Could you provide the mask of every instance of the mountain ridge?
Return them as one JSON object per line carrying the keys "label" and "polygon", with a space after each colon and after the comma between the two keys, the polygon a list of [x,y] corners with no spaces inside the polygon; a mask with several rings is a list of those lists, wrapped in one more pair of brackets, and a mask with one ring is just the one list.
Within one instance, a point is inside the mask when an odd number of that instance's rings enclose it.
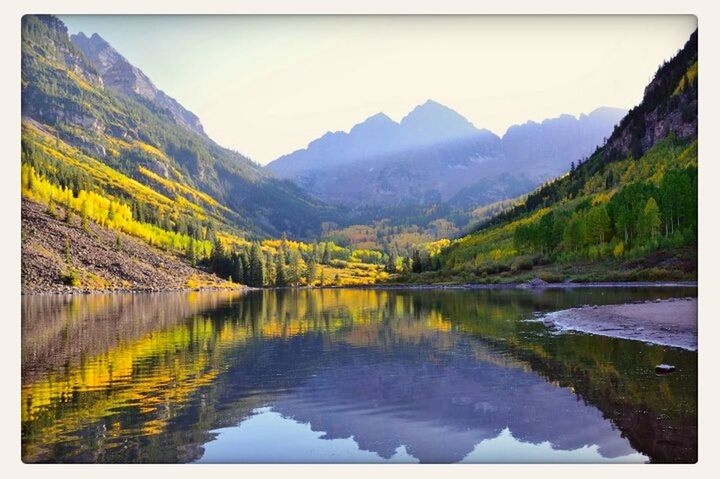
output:
{"label": "mountain ridge", "polygon": [[[182,203],[194,197],[188,190],[210,195],[221,207],[212,207],[213,214],[202,216],[201,222],[217,220],[240,233],[254,235],[280,235],[284,232],[301,237],[311,237],[324,219],[332,218],[334,211],[291,183],[277,178],[243,155],[220,146],[197,128],[177,119],[185,111],[191,119],[196,117],[183,108],[173,113],[169,110],[177,103],[155,87],[145,75],[105,42],[99,35],[75,37],[88,51],[93,60],[87,58],[80,47],[71,41],[66,26],[56,16],[23,16],[22,57],[22,115],[44,125],[59,141],[105,164],[126,176],[158,190]],[[150,205],[155,219],[163,216],[156,205]],[[175,220],[168,220],[173,227],[178,227]],[[30,143],[36,140],[32,137],[26,137]],[[131,196],[126,201],[135,202]]]}
{"label": "mountain ridge", "polygon": [[[424,204],[449,201],[459,207],[467,208],[506,199],[505,194],[519,195],[569,169],[571,161],[578,161],[600,143],[626,111],[604,106],[576,117],[569,115],[511,126],[502,137],[487,129],[478,128],[456,111],[433,100],[428,100],[413,108],[398,123],[382,112],[374,114],[345,131],[328,132],[309,143],[307,147],[282,156],[264,167],[280,177],[294,181],[326,202],[346,206],[400,206],[404,204]],[[474,205],[471,198],[455,197],[459,192],[468,188],[480,191],[482,185],[496,180],[506,183],[502,187],[486,194],[471,197],[483,202]],[[359,177],[366,178],[362,185],[354,180]],[[395,188],[397,195],[388,194]],[[538,159],[538,150],[544,155]]]}
{"label": "mountain ridge", "polygon": [[101,75],[105,85],[113,88],[126,95],[136,95],[152,102],[159,106],[168,110],[177,123],[203,136],[207,136],[199,119],[195,114],[187,110],[176,100],[157,88],[151,80],[138,68],[132,64],[97,33],[93,33],[89,38],[83,31],[70,36],[71,42],[77,46]]}

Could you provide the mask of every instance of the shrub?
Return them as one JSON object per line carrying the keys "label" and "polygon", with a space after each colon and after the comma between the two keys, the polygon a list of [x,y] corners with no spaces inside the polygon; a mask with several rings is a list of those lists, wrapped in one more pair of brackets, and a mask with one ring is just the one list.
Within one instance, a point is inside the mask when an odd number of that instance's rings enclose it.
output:
{"label": "shrub", "polygon": [[80,281],[79,272],[72,268],[64,272],[61,277],[63,284],[70,286],[76,287],[80,285]]}
{"label": "shrub", "polygon": [[517,257],[513,262],[510,267],[510,271],[514,273],[521,271],[529,271],[533,269],[533,263],[532,259],[525,257]]}

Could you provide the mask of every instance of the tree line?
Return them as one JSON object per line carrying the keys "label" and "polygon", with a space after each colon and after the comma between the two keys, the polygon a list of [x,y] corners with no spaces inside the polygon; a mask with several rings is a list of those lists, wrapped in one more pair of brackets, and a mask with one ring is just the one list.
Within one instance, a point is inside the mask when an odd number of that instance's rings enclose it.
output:
{"label": "tree line", "polygon": [[694,241],[697,234],[697,170],[694,166],[666,171],[659,185],[639,181],[628,184],[606,201],[593,205],[588,197],[575,207],[573,211],[549,211],[538,220],[527,224],[518,225],[514,232],[514,245],[518,251],[551,255],[559,253],[583,253],[590,256],[602,255],[607,249],[602,247],[613,244],[612,253],[619,257],[627,248],[656,246],[658,238],[678,237],[680,242]]}

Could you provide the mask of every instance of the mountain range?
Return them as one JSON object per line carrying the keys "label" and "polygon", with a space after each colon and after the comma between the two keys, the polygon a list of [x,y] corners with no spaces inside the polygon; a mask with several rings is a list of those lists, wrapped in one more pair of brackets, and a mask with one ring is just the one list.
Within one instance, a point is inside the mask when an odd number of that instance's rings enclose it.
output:
{"label": "mountain range", "polygon": [[409,204],[426,205],[444,202],[456,207],[465,208],[486,204],[519,195],[568,170],[571,164],[590,154],[607,137],[626,111],[621,109],[603,107],[577,117],[564,115],[538,123],[532,122],[511,126],[501,138],[487,129],[478,129],[464,117],[447,106],[429,100],[415,108],[397,123],[383,113],[373,115],[346,132],[329,132],[310,143],[308,147],[283,156],[270,163],[266,168],[280,177],[292,180],[326,202],[352,207],[361,206],[391,207]]}
{"label": "mountain range", "polygon": [[[623,258],[653,258],[647,273],[678,279],[692,277],[696,268],[697,220],[697,31],[674,59],[662,65],[645,90],[642,103],[627,112],[605,107],[575,118],[569,115],[510,127],[502,137],[476,126],[452,109],[429,99],[398,122],[381,113],[371,117],[346,132],[331,132],[264,168],[239,153],[220,146],[207,136],[198,117],[154,85],[150,79],[97,34],[69,36],[66,26],[56,16],[28,15],[22,19],[21,67],[22,119],[21,169],[24,222],[40,231],[55,226],[37,247],[22,252],[26,271],[44,271],[55,265],[49,282],[75,285],[80,268],[72,264],[68,243],[94,240],[102,229],[106,242],[98,248],[108,257],[101,266],[91,254],[82,281],[95,288],[124,254],[122,234],[153,251],[158,248],[240,282],[239,252],[252,253],[258,285],[272,284],[264,279],[277,259],[275,245],[251,246],[249,240],[277,238],[285,234],[294,239],[319,240],[324,244],[323,264],[354,265],[350,255],[362,250],[374,272],[387,260],[385,275],[398,272],[398,255],[404,256],[401,271],[436,274],[421,280],[487,280],[486,275],[524,272],[534,267],[606,259],[612,271]],[[126,265],[129,272],[152,255],[138,252]],[[475,228],[480,221],[486,222],[475,232],[452,242],[447,238]],[[149,274],[135,283],[153,285],[156,278]],[[319,249],[296,243],[297,254]],[[294,254],[294,271],[299,271],[300,259]],[[368,279],[364,268],[359,282]]]}

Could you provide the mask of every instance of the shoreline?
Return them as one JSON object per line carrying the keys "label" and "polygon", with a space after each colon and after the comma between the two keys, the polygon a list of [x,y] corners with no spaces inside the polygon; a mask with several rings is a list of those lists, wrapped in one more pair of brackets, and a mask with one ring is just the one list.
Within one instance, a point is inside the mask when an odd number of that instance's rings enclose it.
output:
{"label": "shoreline", "polygon": [[237,287],[215,286],[209,286],[192,288],[188,287],[175,288],[171,287],[145,288],[101,288],[95,289],[81,288],[77,288],[66,286],[60,286],[56,288],[51,288],[27,292],[21,290],[21,297],[40,296],[73,296],[96,295],[127,294],[179,293],[196,292],[245,291],[251,291],[261,289],[242,285]]}
{"label": "shoreline", "polygon": [[547,313],[536,320],[562,333],[568,331],[644,342],[663,346],[674,347],[690,351],[698,351],[698,298],[685,297],[610,305],[588,305]]}
{"label": "shoreline", "polygon": [[581,283],[577,282],[545,283],[539,284],[531,282],[494,284],[469,283],[453,284],[387,284],[345,286],[336,288],[369,289],[405,289],[407,290],[416,289],[420,290],[425,289],[520,289],[533,290],[556,289],[597,288],[610,287],[614,288],[629,287],[687,287],[694,288],[698,287],[697,281],[655,281],[633,282],[593,282]]}
{"label": "shoreline", "polygon": [[147,288],[113,288],[99,289],[78,288],[61,285],[54,287],[29,291],[21,291],[21,296],[62,295],[122,294],[169,293],[193,292],[239,291],[279,290],[298,289],[326,289],[330,290],[339,289],[380,290],[459,290],[517,289],[537,291],[547,289],[607,288],[656,287],[679,288],[685,287],[692,288],[698,288],[698,281],[656,281],[654,282],[600,282],[578,283],[573,282],[553,283],[535,283],[531,282],[519,283],[489,284],[470,283],[458,284],[390,284],[386,283],[362,285],[332,286],[323,286],[274,287],[260,288],[240,285],[236,287],[220,286],[208,286],[197,288],[184,287],[180,288],[167,287]]}

